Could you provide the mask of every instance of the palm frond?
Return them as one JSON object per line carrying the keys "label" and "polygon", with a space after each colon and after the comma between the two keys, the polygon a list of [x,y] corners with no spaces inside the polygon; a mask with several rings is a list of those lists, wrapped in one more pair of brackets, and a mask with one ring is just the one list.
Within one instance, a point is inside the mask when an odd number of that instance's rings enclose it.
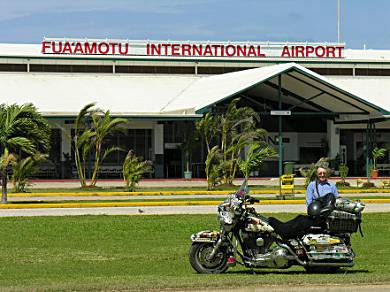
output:
{"label": "palm frond", "polygon": [[110,147],[106,149],[105,150],[102,157],[102,161],[105,160],[106,157],[112,153],[118,151],[126,151],[123,148],[115,146],[111,146],[113,147]]}

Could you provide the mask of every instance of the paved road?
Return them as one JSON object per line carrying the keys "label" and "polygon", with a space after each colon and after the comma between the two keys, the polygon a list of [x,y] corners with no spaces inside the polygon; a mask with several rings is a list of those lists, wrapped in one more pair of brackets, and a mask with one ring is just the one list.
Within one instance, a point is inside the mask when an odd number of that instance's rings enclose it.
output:
{"label": "paved road", "polygon": [[[179,214],[217,214],[216,206],[156,206],[152,207],[114,207],[92,208],[45,208],[23,209],[0,209],[0,217],[27,216],[55,216],[78,215],[156,215]],[[257,212],[270,213],[290,212],[293,213],[305,213],[305,205],[262,205],[260,206],[256,206]],[[367,204],[366,208],[364,212],[390,212],[390,204]]]}

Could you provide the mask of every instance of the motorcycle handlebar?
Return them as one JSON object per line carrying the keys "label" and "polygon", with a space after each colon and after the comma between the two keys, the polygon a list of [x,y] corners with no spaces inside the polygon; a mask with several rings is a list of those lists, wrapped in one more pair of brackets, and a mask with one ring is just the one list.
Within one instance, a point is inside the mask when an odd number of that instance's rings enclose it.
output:
{"label": "motorcycle handlebar", "polygon": [[245,196],[245,201],[249,203],[250,204],[258,203],[261,201],[257,199],[248,195]]}

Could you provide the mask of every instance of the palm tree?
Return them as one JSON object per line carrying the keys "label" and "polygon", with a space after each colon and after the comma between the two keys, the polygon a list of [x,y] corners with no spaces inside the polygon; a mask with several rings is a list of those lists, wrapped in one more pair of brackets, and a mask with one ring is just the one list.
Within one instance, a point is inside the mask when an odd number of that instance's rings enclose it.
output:
{"label": "palm tree", "polygon": [[208,190],[211,190],[216,184],[218,180],[219,176],[220,167],[219,166],[219,160],[220,162],[222,156],[220,150],[218,146],[213,146],[208,153],[205,163],[205,172],[208,185]]}
{"label": "palm tree", "polygon": [[250,172],[251,172],[259,168],[259,166],[263,163],[264,159],[265,159],[277,156],[277,154],[275,150],[270,147],[266,145],[262,145],[259,143],[255,142],[249,146],[249,148],[246,154],[246,158],[244,159],[240,159],[238,162],[239,167],[245,178],[247,182],[248,181]]}
{"label": "palm tree", "polygon": [[372,155],[373,162],[373,166],[372,168],[373,170],[377,170],[377,160],[384,157],[387,151],[387,149],[385,148],[381,148],[375,147],[372,151],[371,155]]}
{"label": "palm tree", "polygon": [[200,121],[196,122],[196,129],[203,135],[207,147],[208,153],[211,151],[211,144],[216,131],[216,123],[217,121],[213,115],[209,112],[205,114],[205,115]]}
{"label": "palm tree", "polygon": [[0,166],[2,177],[2,203],[7,203],[7,181],[8,169],[12,161],[16,161],[16,153],[21,152],[29,155],[33,155],[39,152],[46,153],[50,150],[50,129],[48,123],[41,115],[33,105],[29,103],[29,104],[18,105],[14,104],[12,105],[0,104],[0,149],[1,153],[0,162]]}
{"label": "palm tree", "polygon": [[75,122],[75,133],[72,144],[75,155],[75,163],[82,188],[87,186],[86,177],[87,165],[89,154],[93,151],[95,156],[91,181],[90,186],[95,186],[97,181],[97,177],[101,163],[108,155],[114,151],[122,150],[118,147],[114,146],[108,148],[102,153],[102,146],[105,138],[114,130],[118,129],[120,125],[127,123],[127,120],[122,118],[117,118],[111,119],[109,111],[104,112],[101,110],[94,107],[96,103],[89,103],[80,110]]}
{"label": "palm tree", "polygon": [[92,123],[94,127],[94,131],[95,135],[93,140],[94,143],[95,157],[93,173],[91,181],[91,186],[96,186],[97,176],[100,166],[100,164],[111,152],[123,150],[119,147],[113,146],[106,148],[102,156],[102,147],[105,137],[113,131],[118,129],[122,125],[127,123],[127,120],[122,118],[116,118],[112,119],[110,116],[110,111],[106,111],[103,116],[98,114],[92,114]]}
{"label": "palm tree", "polygon": [[[221,177],[224,184],[231,184],[237,173],[239,157],[245,148],[254,143],[265,143],[266,130],[257,128],[257,123],[260,119],[259,115],[251,107],[237,107],[238,98],[232,101],[228,106],[226,112],[221,114],[217,114],[207,113],[196,125],[198,130],[203,136],[207,146],[208,154],[206,161],[206,166],[205,170],[209,188],[211,188],[215,182],[211,182],[211,178],[215,178],[215,175],[219,175],[218,182]],[[218,143],[218,147],[214,146]]]}
{"label": "palm tree", "polygon": [[92,132],[92,130],[86,128],[86,121],[90,116],[92,112],[97,110],[92,108],[95,106],[95,103],[90,103],[83,107],[80,111],[76,119],[75,124],[73,141],[72,145],[75,156],[75,163],[81,186],[84,187],[86,186],[86,165],[87,157],[91,148],[91,140],[94,136],[96,134]]}

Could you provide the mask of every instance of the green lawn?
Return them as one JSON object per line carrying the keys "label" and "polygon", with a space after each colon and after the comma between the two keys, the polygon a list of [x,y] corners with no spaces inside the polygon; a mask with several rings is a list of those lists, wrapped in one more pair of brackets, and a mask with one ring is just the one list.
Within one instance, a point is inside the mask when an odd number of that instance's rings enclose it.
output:
{"label": "green lawn", "polygon": [[[231,268],[225,275],[199,275],[194,272],[188,263],[189,237],[192,233],[200,230],[217,228],[216,215],[130,216],[100,216],[0,218],[1,225],[0,232],[0,290],[119,290],[179,288],[194,288],[199,289],[219,287],[230,287],[269,284],[343,283],[371,283],[390,282],[390,249],[388,248],[390,240],[390,213],[364,214],[363,230],[366,236],[353,235],[353,246],[358,255],[355,267],[336,274],[314,275],[305,273],[302,267],[296,267],[285,270],[261,270],[255,275],[240,267]],[[282,213],[278,218],[287,219],[295,215]]]}

